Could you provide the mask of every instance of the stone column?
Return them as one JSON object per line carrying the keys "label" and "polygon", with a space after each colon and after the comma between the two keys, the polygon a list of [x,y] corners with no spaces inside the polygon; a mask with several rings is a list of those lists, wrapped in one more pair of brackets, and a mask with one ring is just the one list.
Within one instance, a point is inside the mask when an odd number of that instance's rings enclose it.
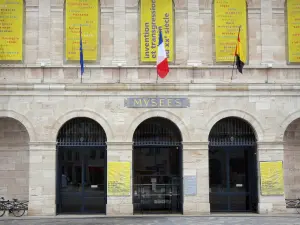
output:
{"label": "stone column", "polygon": [[188,62],[187,60],[188,65],[197,65],[201,64],[201,59],[200,61],[201,56],[200,41],[200,27],[199,0],[188,0]]}
{"label": "stone column", "polygon": [[41,216],[52,215],[52,216],[56,214],[56,150],[56,143],[33,142],[35,143],[30,143],[29,162],[29,204],[28,215],[33,216]]}
{"label": "stone column", "polygon": [[47,64],[48,63],[49,64],[50,63],[51,53],[51,6],[51,0],[39,0],[39,15],[38,19],[39,23],[38,36],[38,56],[37,63],[41,63],[43,62]]}
{"label": "stone column", "polygon": [[261,26],[262,52],[262,64],[273,62],[273,52],[272,33],[272,0],[262,0],[261,3]]}
{"label": "stone column", "polygon": [[286,213],[286,208],[285,197],[284,195],[278,196],[262,196],[261,193],[260,178],[260,173],[259,162],[262,161],[283,161],[284,159],[284,148],[283,143],[277,142],[259,142],[258,145],[258,184],[259,196],[258,211],[260,214],[277,213]]}
{"label": "stone column", "polygon": [[[129,195],[123,196],[110,196],[108,192],[107,199],[106,214],[109,215],[132,215],[133,213],[132,194],[132,142],[125,143],[123,142],[108,142],[107,145],[107,164],[110,162],[129,162],[131,166],[130,175],[130,188]],[[107,169],[107,185],[109,182],[109,172]]]}
{"label": "stone column", "polygon": [[126,63],[126,25],[125,4],[126,0],[114,0],[114,49],[113,62],[111,62],[115,65],[119,65],[120,64],[125,65]]}
{"label": "stone column", "polygon": [[[190,190],[188,191],[184,191],[183,213],[186,215],[191,214],[206,214],[210,212],[209,195],[209,159],[208,142],[184,142],[183,145],[183,190]],[[185,187],[185,184],[190,184],[189,188]],[[192,187],[196,184],[195,188]]]}

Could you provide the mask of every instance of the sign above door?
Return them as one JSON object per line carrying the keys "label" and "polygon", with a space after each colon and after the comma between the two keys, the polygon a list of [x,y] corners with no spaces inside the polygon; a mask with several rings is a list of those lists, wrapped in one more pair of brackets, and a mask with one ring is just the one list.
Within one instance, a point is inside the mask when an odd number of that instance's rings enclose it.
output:
{"label": "sign above door", "polygon": [[162,97],[131,97],[124,100],[124,106],[128,108],[186,108],[190,107],[190,102],[188,98]]}

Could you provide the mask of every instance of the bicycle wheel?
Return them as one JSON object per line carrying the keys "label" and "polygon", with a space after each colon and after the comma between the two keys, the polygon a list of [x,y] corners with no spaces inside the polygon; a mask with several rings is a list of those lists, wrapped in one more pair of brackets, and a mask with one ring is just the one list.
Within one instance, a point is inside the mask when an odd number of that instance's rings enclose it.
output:
{"label": "bicycle wheel", "polygon": [[297,200],[297,203],[295,204],[296,210],[299,214],[300,212],[300,200]]}
{"label": "bicycle wheel", "polygon": [[24,215],[25,211],[24,207],[17,206],[13,208],[12,211],[13,215],[16,217],[20,217]]}
{"label": "bicycle wheel", "polygon": [[2,204],[0,204],[0,217],[2,217],[5,213],[6,210],[4,205]]}

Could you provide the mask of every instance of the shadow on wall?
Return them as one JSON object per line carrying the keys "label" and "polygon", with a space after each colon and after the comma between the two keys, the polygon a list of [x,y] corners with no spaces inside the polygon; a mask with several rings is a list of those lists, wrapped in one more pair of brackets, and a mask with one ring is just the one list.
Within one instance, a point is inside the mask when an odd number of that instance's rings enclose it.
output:
{"label": "shadow on wall", "polygon": [[22,200],[28,200],[29,188],[29,135],[25,127],[18,121],[14,119],[6,117],[2,117],[0,120],[0,197],[11,200],[12,198],[16,198]]}
{"label": "shadow on wall", "polygon": [[293,199],[300,198],[300,118],[293,121],[287,128],[284,134],[284,173],[285,193],[285,199]]}

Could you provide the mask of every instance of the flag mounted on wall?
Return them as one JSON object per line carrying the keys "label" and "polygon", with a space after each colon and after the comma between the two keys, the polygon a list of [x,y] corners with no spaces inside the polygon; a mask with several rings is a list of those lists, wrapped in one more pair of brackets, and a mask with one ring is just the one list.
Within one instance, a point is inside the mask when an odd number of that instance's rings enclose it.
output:
{"label": "flag mounted on wall", "polygon": [[161,78],[165,78],[169,72],[168,60],[167,57],[163,40],[162,30],[160,28],[159,30],[159,40],[157,54],[157,73]]}
{"label": "flag mounted on wall", "polygon": [[83,75],[84,71],[84,58],[83,54],[82,39],[82,34],[81,25],[80,28],[80,60],[81,72],[81,76]]}
{"label": "flag mounted on wall", "polygon": [[242,48],[242,45],[240,39],[240,31],[241,27],[239,27],[239,31],[238,34],[236,47],[235,52],[235,61],[237,68],[238,71],[242,74],[243,69],[245,62],[245,57],[244,52]]}

